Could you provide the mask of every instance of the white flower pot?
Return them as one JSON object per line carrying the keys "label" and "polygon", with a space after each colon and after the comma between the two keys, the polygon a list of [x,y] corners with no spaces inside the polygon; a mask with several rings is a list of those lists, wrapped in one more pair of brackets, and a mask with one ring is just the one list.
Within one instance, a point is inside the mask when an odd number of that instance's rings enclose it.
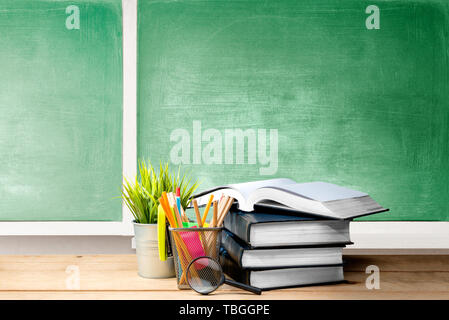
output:
{"label": "white flower pot", "polygon": [[137,259],[138,261],[138,273],[141,277],[148,278],[169,278],[175,276],[173,257],[167,257],[167,261],[161,261],[159,258],[158,244],[157,229],[157,224],[144,224],[134,223],[134,227]]}

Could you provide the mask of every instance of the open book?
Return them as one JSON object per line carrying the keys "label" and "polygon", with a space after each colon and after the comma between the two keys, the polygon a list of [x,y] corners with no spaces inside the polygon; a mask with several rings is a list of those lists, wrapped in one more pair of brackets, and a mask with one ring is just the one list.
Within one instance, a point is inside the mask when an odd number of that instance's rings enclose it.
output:
{"label": "open book", "polygon": [[282,178],[228,185],[213,188],[194,196],[200,206],[207,204],[210,194],[214,194],[214,199],[219,199],[223,194],[234,198],[238,201],[238,208],[243,211],[253,211],[255,205],[259,208],[272,208],[284,210],[291,210],[334,219],[348,219],[379,212],[388,211],[371,198],[368,194],[329,183],[323,182],[319,182],[297,183],[290,179]]}

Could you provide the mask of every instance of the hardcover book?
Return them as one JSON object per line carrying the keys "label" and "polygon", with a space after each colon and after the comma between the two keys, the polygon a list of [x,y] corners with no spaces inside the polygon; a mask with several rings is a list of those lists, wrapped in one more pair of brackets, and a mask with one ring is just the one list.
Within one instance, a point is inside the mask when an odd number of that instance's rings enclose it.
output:
{"label": "hardcover book", "polygon": [[239,267],[245,269],[249,268],[253,269],[278,268],[305,266],[317,266],[342,264],[342,253],[343,245],[320,247],[310,246],[312,247],[289,247],[252,249],[242,241],[227,231],[222,231],[222,247]]}
{"label": "hardcover book", "polygon": [[324,284],[339,283],[344,281],[343,266],[341,265],[316,266],[312,267],[295,267],[257,270],[240,268],[230,257],[225,250],[221,250],[220,261],[224,272],[236,281],[240,282],[266,290],[282,288]]}
{"label": "hardcover book", "polygon": [[336,244],[351,244],[349,232],[349,220],[342,220],[320,219],[306,216],[265,213],[261,211],[257,212],[245,212],[232,207],[230,211],[225,218],[223,224],[226,229],[246,243],[249,248],[262,247],[305,246],[312,246]]}

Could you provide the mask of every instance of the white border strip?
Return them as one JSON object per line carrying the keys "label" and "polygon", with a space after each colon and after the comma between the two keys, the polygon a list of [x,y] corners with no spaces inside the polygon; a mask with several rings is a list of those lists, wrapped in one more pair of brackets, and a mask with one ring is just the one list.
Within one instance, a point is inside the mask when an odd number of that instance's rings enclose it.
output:
{"label": "white border strip", "polygon": [[444,249],[449,248],[449,222],[420,222],[416,221],[404,222],[367,222],[351,222],[350,227],[351,240],[355,244],[347,247],[350,249]]}
{"label": "white border strip", "polygon": [[[127,177],[131,178],[135,176],[137,172],[137,78],[137,0],[122,0],[123,30],[123,141],[122,154],[123,178]],[[132,225],[133,216],[125,204],[126,203],[122,203],[122,221],[124,229],[123,231],[125,235],[133,234]]]}
{"label": "white border strip", "polygon": [[[124,221],[110,222],[92,221],[94,222],[82,221],[63,221],[59,222],[55,221],[35,221],[28,221],[24,222],[0,222],[0,236],[58,236],[74,236],[78,235],[82,236],[91,235],[133,235],[131,223],[125,223]],[[127,232],[129,228],[131,232]]]}
{"label": "white border strip", "polygon": [[[122,172],[124,177],[134,177],[136,173],[137,155],[137,54],[137,0],[122,0],[123,60],[123,126],[122,137],[123,141],[122,148]],[[132,219],[132,215],[124,203],[122,205],[122,221],[111,222],[91,221],[54,221],[43,222],[25,221],[21,222],[11,221],[0,222],[0,235],[133,235]]]}
{"label": "white border strip", "polygon": [[[355,245],[348,246],[347,249],[449,249],[449,222],[364,222],[351,222],[350,227],[351,239]],[[124,221],[120,222],[4,222],[0,223],[0,235],[133,235],[131,223]]]}

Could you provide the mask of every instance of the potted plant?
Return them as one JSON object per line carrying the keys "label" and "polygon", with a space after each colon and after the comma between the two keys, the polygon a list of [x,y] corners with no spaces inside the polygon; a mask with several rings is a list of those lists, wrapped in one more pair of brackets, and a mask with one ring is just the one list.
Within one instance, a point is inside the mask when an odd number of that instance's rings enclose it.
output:
{"label": "potted plant", "polygon": [[125,179],[122,190],[122,198],[130,210],[134,217],[134,227],[136,247],[136,251],[138,262],[138,274],[143,277],[148,278],[161,278],[174,277],[175,275],[173,260],[172,256],[163,261],[159,260],[157,217],[158,213],[159,199],[163,192],[175,192],[178,186],[181,192],[181,203],[184,208],[189,204],[190,198],[198,186],[197,182],[192,183],[192,180],[186,175],[181,173],[180,168],[175,172],[170,171],[169,164],[160,164],[158,174],[150,163],[140,160],[139,163],[139,174],[132,183]]}

